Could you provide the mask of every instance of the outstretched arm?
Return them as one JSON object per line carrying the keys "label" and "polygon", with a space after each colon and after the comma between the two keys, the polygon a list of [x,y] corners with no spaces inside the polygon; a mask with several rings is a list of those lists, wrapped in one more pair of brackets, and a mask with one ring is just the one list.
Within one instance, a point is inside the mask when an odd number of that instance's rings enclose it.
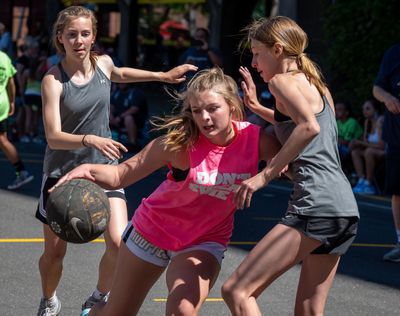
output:
{"label": "outstretched arm", "polygon": [[127,67],[116,67],[110,57],[106,55],[99,56],[98,62],[101,68],[105,70],[109,75],[111,81],[119,83],[123,82],[127,83],[132,82],[141,82],[158,81],[162,82],[175,84],[180,83],[186,80],[185,74],[189,71],[196,71],[197,67],[193,65],[188,64],[184,64],[176,67],[166,72],[156,72]]}
{"label": "outstretched arm", "polygon": [[166,165],[170,161],[175,159],[173,154],[164,148],[161,136],[148,144],[142,151],[119,165],[89,164],[83,164],[70,171],[57,182],[56,186],[58,186],[65,182],[73,179],[82,178],[87,179],[96,183],[106,189],[117,189],[126,187],[144,178],[156,170]]}

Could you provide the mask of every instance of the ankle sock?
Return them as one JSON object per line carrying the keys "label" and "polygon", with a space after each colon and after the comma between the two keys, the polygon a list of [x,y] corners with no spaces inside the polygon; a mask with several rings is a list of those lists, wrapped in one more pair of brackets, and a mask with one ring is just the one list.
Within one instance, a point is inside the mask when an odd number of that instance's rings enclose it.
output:
{"label": "ankle sock", "polygon": [[400,244],[400,230],[396,230],[397,236],[397,243]]}
{"label": "ankle sock", "polygon": [[101,299],[103,299],[108,293],[109,292],[104,293],[100,291],[96,288],[94,292],[92,294],[93,297],[100,300]]}

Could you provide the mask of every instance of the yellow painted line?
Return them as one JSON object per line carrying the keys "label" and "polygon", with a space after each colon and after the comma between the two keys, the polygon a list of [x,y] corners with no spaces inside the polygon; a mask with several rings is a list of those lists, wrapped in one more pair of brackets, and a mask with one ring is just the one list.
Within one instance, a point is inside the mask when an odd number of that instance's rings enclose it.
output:
{"label": "yellow painted line", "polygon": [[[0,238],[0,243],[40,243],[44,242],[44,238]],[[96,239],[91,242],[93,243],[104,243],[104,239]]]}
{"label": "yellow painted line", "polygon": [[[206,298],[205,302],[223,302],[223,299],[221,298]],[[156,302],[165,302],[168,300],[165,298],[154,298],[153,301]]]}
{"label": "yellow painted line", "polygon": [[375,244],[359,243],[353,243],[352,246],[359,247],[379,247],[388,248],[395,247],[395,245],[393,244]]}

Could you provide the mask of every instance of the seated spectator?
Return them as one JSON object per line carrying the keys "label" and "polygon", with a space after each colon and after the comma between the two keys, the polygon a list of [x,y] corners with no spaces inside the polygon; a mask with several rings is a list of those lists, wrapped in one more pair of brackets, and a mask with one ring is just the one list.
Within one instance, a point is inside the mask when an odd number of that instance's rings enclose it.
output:
{"label": "seated spectator", "polygon": [[138,132],[143,128],[148,116],[148,110],[147,101],[143,92],[139,88],[133,87],[126,83],[119,83],[111,96],[110,117],[110,127],[115,129],[120,133],[122,129],[126,129],[128,140],[127,148],[132,151],[136,151],[140,149],[138,141]]}
{"label": "seated spectator", "polygon": [[339,102],[335,104],[336,119],[338,131],[338,145],[339,153],[343,168],[345,172],[349,172],[351,168],[349,165],[350,156],[350,152],[349,145],[352,140],[360,139],[363,134],[363,130],[361,126],[357,120],[351,116],[351,109],[348,103],[343,102]]}
{"label": "seated spectator", "polygon": [[353,189],[354,193],[367,194],[376,194],[376,189],[373,183],[375,169],[379,162],[384,156],[384,143],[381,137],[382,131],[383,116],[379,114],[377,101],[371,99],[366,101],[363,105],[363,114],[365,118],[363,140],[354,140],[350,143],[350,147],[353,164],[358,177],[358,181],[356,185]]}

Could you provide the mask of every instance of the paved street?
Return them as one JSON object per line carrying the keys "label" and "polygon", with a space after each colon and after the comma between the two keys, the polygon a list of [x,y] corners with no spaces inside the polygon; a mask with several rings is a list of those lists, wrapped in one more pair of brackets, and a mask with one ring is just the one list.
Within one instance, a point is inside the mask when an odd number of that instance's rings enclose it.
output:
{"label": "paved street", "polygon": [[[13,179],[13,169],[2,154],[0,154],[0,210],[2,217],[0,224],[0,278],[2,286],[0,290],[0,315],[35,315],[41,294],[37,262],[43,248],[41,226],[34,217],[40,186],[44,145],[28,144],[18,144],[19,151],[27,166],[35,174],[35,180],[16,192],[6,191],[5,186]],[[343,258],[327,304],[326,315],[400,315],[400,265],[381,261],[382,255],[394,245],[394,235],[389,200],[384,198],[357,198],[362,218],[358,237],[348,254]],[[277,221],[285,209],[290,188],[290,184],[283,182],[275,182],[256,194],[254,203],[251,209],[237,212],[236,227],[229,250],[224,261],[219,279],[203,308],[201,315],[230,315],[218,292],[222,283],[240,262],[251,248]],[[79,306],[96,284],[97,264],[105,244],[100,241],[83,245],[70,245],[65,262],[64,274],[58,293],[63,305],[62,315],[79,315]],[[264,315],[291,315],[296,291],[299,268],[296,267],[273,284],[259,299]],[[135,209],[142,197],[148,195],[164,177],[164,171],[160,171],[127,189],[130,212]],[[149,294],[139,315],[163,315],[166,293],[164,278],[161,278]]]}

